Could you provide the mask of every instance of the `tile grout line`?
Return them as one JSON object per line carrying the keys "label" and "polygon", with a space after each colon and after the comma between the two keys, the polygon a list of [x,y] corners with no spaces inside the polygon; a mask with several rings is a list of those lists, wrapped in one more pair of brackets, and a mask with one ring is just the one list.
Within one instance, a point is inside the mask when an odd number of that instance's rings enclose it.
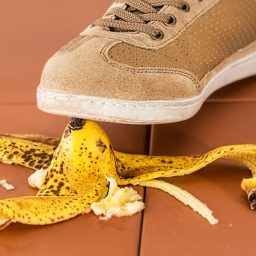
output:
{"label": "tile grout line", "polygon": [[[141,254],[142,238],[143,234],[144,218],[144,209],[141,216],[140,231],[138,245],[138,250],[137,255],[140,256]],[[143,197],[143,201],[145,204],[147,190],[146,189],[144,186],[143,191],[144,195]]]}
{"label": "tile grout line", "polygon": [[[145,210],[144,209],[141,216],[140,231],[140,232],[138,244],[138,250],[137,255],[139,256],[141,255],[142,239],[143,235],[144,219]],[[154,126],[152,125],[150,125],[148,129],[147,142],[147,155],[149,155],[151,154],[152,140],[152,131]],[[143,202],[146,203],[147,188],[145,186],[143,189]]]}

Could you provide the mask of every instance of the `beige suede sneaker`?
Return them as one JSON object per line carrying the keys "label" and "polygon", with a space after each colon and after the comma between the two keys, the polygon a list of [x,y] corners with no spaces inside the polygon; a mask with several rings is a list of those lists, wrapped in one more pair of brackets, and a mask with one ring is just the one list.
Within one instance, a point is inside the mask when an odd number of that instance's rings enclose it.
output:
{"label": "beige suede sneaker", "polygon": [[124,123],[143,124],[164,123],[181,121],[189,118],[196,114],[208,96],[218,89],[233,82],[256,74],[256,0],[119,0],[112,5],[103,17],[90,26],[77,37],[55,54],[46,64],[37,93],[38,105],[40,109],[51,113],[90,119]]}

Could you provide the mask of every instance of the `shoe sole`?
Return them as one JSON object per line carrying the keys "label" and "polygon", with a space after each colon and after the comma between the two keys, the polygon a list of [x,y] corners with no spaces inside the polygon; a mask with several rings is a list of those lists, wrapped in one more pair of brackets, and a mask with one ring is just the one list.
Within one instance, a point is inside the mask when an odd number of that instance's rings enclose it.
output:
{"label": "shoe sole", "polygon": [[166,100],[140,101],[133,101],[113,99],[99,97],[76,95],[67,93],[44,90],[39,85],[37,92],[37,102],[39,109],[49,113],[94,120],[120,123],[137,124],[155,124],[179,122],[193,117],[200,109],[207,98],[215,91],[231,83],[248,77],[256,75],[256,42],[244,51],[238,52],[236,57],[226,62],[224,67],[219,67],[214,71],[210,73],[217,73],[207,78],[208,81],[204,81],[205,86],[201,93],[197,96],[188,99]]}

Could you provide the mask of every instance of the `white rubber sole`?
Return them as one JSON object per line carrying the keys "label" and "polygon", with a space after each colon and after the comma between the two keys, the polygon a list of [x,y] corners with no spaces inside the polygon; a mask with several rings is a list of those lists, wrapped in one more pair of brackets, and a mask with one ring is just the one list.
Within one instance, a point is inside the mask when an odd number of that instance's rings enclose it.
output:
{"label": "white rubber sole", "polygon": [[212,93],[226,85],[245,78],[256,75],[256,51],[252,51],[226,66],[208,81],[200,95],[188,99],[166,100],[144,101],[133,101],[112,99],[88,96],[70,94],[66,93],[44,90],[39,87],[37,91],[37,102],[39,109],[49,113],[100,121],[106,121],[119,123],[140,124],[152,124],[169,123],[181,121],[188,119],[195,115],[200,109],[202,105],[205,101]]}

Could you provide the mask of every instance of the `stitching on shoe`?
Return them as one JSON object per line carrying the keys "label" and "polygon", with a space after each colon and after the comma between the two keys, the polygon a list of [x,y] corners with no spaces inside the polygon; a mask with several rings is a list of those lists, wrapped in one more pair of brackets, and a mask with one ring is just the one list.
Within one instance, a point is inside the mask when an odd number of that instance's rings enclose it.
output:
{"label": "stitching on shoe", "polygon": [[195,86],[198,92],[200,92],[200,88],[201,88],[199,80],[191,74],[184,70],[178,69],[164,68],[158,67],[154,68],[154,67],[149,68],[143,67],[131,67],[127,65],[121,64],[111,60],[106,55],[107,50],[114,44],[117,42],[121,42],[119,40],[117,41],[111,41],[107,44],[101,49],[100,54],[104,61],[114,67],[133,73],[154,73],[171,74],[175,74],[183,76],[191,80]]}

